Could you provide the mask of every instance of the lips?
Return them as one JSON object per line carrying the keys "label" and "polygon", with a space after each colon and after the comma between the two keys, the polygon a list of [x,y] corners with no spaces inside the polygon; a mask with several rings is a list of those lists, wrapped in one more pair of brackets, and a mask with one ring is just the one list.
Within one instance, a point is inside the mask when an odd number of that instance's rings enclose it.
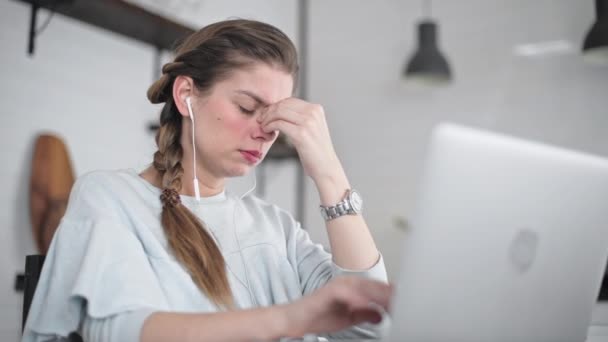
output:
{"label": "lips", "polygon": [[248,162],[253,163],[255,163],[261,159],[262,155],[262,153],[258,151],[254,150],[240,150],[240,152]]}
{"label": "lips", "polygon": [[243,152],[250,154],[256,157],[257,158],[261,158],[262,153],[258,151],[254,150],[243,150]]}

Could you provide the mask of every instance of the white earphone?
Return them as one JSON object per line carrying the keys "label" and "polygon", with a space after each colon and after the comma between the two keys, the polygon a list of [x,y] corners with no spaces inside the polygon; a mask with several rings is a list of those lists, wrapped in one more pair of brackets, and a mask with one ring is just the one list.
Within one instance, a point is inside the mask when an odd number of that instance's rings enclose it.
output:
{"label": "white earphone", "polygon": [[193,160],[193,184],[195,192],[196,201],[200,202],[200,194],[199,183],[197,178],[196,169],[197,164],[196,163],[196,158],[195,135],[195,121],[192,109],[191,98],[187,96],[186,102],[189,114],[192,124],[192,138]]}
{"label": "white earphone", "polygon": [[[193,182],[196,199],[200,203],[200,195],[199,184],[196,172],[196,158],[195,135],[195,131],[194,127],[195,121],[190,97],[186,97],[186,102],[190,119],[192,123],[192,138],[193,160]],[[237,233],[236,222],[236,206],[233,212],[233,230],[234,236],[241,259],[241,261],[245,266],[245,260]],[[242,284],[247,288],[251,302],[254,307],[260,306],[252,292],[247,268],[244,268],[246,284]],[[242,195],[240,197],[241,200],[255,190],[257,183],[257,178],[254,169],[254,183],[252,187]],[[219,247],[219,242],[212,232],[210,231],[215,240],[216,243]]]}

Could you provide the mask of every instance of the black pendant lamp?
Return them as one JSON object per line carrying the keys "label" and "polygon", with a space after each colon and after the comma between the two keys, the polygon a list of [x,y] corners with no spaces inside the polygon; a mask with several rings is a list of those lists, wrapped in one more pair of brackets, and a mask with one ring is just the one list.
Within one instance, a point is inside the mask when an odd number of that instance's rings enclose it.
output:
{"label": "black pendant lamp", "polygon": [[430,0],[425,2],[427,10],[427,18],[419,22],[417,28],[418,48],[409,61],[404,71],[404,75],[408,81],[421,84],[436,85],[441,85],[449,83],[452,77],[449,63],[437,46],[438,24],[430,18]]}
{"label": "black pendant lamp", "polygon": [[598,64],[608,64],[608,0],[595,0],[596,14],[596,20],[587,34],[584,41],[582,50],[584,58],[587,61]]}

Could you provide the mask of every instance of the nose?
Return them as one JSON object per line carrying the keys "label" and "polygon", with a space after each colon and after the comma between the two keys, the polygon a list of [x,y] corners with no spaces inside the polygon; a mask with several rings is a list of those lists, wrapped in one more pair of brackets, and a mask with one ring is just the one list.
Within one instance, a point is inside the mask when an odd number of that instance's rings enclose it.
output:
{"label": "nose", "polygon": [[255,140],[268,141],[272,141],[276,136],[276,132],[272,132],[268,133],[264,132],[262,128],[262,126],[256,119],[253,124],[254,126],[252,136]]}

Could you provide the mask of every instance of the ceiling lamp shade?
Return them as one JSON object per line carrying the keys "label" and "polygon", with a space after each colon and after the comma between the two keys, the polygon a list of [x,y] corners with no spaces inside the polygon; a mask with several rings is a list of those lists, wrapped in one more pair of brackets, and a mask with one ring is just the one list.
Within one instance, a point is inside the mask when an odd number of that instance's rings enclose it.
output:
{"label": "ceiling lamp shade", "polygon": [[596,0],[596,20],[587,34],[583,44],[583,56],[586,61],[596,64],[608,64],[608,0]]}
{"label": "ceiling lamp shade", "polygon": [[406,79],[418,83],[436,85],[447,84],[451,79],[451,73],[448,61],[443,55],[438,47],[437,42],[438,27],[436,23],[431,20],[423,20],[418,25],[418,46],[417,50],[412,57],[406,67],[404,72]]}

